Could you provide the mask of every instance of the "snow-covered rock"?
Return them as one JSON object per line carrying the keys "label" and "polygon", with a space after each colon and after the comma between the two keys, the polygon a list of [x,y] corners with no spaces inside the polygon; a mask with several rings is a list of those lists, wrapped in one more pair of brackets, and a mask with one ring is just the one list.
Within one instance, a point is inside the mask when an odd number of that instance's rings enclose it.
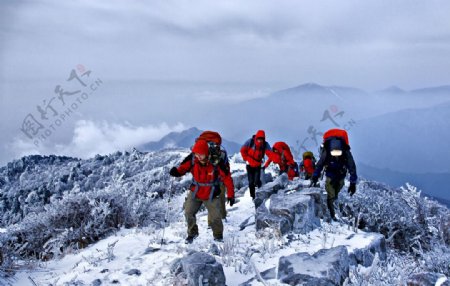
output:
{"label": "snow-covered rock", "polygon": [[269,212],[269,211],[265,205],[260,205],[256,211],[255,219],[256,223],[256,230],[262,230],[266,228],[271,228],[276,230],[280,234],[285,234],[292,230],[292,222],[287,217],[283,216],[276,215]]}
{"label": "snow-covered rock", "polygon": [[[276,267],[272,267],[274,268],[270,268],[260,273],[260,275],[261,279],[266,280],[276,279],[277,272],[276,271]],[[255,285],[252,283],[258,283],[260,278],[259,277],[255,277],[243,283],[239,284],[239,286],[248,286]]]}
{"label": "snow-covered rock", "polygon": [[288,183],[288,179],[286,174],[283,174],[275,179],[274,181],[267,183],[260,188],[256,190],[256,195],[254,203],[255,203],[255,207],[257,208],[267,199],[274,194],[275,194],[280,190],[284,189],[287,185]]}
{"label": "snow-covered rock", "polygon": [[339,246],[331,249],[323,249],[310,256],[307,252],[296,253],[285,257],[284,256],[279,259],[278,270],[278,279],[282,282],[291,285],[341,285],[349,275],[349,260],[347,248],[343,246]]}
{"label": "snow-covered rock", "polygon": [[360,264],[365,267],[371,266],[377,253],[380,260],[386,260],[387,255],[386,252],[386,242],[384,236],[377,234],[371,234],[373,238],[370,244],[364,247],[355,249],[349,254],[350,258],[350,264],[355,265]]}
{"label": "snow-covered rock", "polygon": [[270,196],[270,205],[268,209],[264,204],[259,207],[256,214],[256,221],[257,231],[268,227],[274,228],[282,234],[285,234],[292,230],[295,233],[306,233],[320,226],[320,221],[316,214],[316,204],[314,198],[310,195],[305,195],[300,192],[296,192],[287,194],[281,191],[279,193]]}
{"label": "snow-covered rock", "polygon": [[427,273],[418,273],[410,275],[407,280],[406,285],[409,286],[446,286],[450,285],[450,282],[446,276],[442,274],[426,272]]}
{"label": "snow-covered rock", "polygon": [[201,286],[206,284],[213,286],[220,286],[225,285],[225,277],[222,265],[216,261],[214,257],[204,252],[193,252],[182,258],[175,260],[171,267],[172,274],[176,275],[185,274],[188,281],[188,286]]}
{"label": "snow-covered rock", "polygon": [[281,193],[271,196],[269,210],[272,214],[285,217],[292,223],[292,229],[294,233],[306,233],[320,226],[320,220],[315,214],[315,206],[314,199],[310,196],[298,192],[287,194]]}
{"label": "snow-covered rock", "polygon": [[301,189],[301,194],[309,196],[311,196],[313,200],[314,204],[315,216],[322,219],[326,217],[327,215],[329,216],[326,204],[326,194],[322,189],[318,188],[305,188]]}

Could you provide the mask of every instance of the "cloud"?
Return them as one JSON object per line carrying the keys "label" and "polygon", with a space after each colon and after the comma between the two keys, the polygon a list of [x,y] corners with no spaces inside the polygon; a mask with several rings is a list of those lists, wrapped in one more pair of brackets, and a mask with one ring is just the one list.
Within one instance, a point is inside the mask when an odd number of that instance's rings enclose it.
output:
{"label": "cloud", "polygon": [[173,126],[163,123],[158,125],[138,126],[134,126],[128,123],[122,124],[104,122],[96,122],[88,120],[80,120],[76,122],[71,141],[67,144],[59,144],[51,143],[43,144],[38,147],[34,145],[31,141],[20,138],[16,138],[13,143],[8,145],[10,151],[14,153],[16,158],[33,154],[47,155],[52,154],[77,157],[86,159],[94,156],[97,154],[109,154],[116,151],[127,150],[145,143],[152,141],[157,141],[167,134],[174,131],[181,131],[187,128],[183,124],[179,123]]}
{"label": "cloud", "polygon": [[206,103],[224,104],[231,103],[237,103],[253,99],[260,98],[268,96],[272,91],[268,89],[255,89],[257,90],[245,91],[230,91],[208,90],[204,90],[194,95],[195,100],[199,102]]}
{"label": "cloud", "polygon": [[[181,0],[129,1],[84,0],[66,1],[37,0],[24,2],[14,9],[14,21],[0,22],[4,48],[3,57],[5,62],[2,67],[7,78],[28,78],[59,75],[74,64],[82,62],[102,72],[106,77],[202,80],[209,81],[280,81],[292,83],[311,81],[338,84],[377,87],[380,81],[383,85],[404,84],[403,75],[418,86],[433,85],[425,80],[435,68],[436,82],[442,82],[448,70],[448,62],[441,60],[448,58],[450,33],[447,28],[450,22],[446,12],[450,9],[450,1],[398,1],[380,0],[358,1],[278,1],[260,0],[240,1],[236,0],[218,1],[199,0],[194,2]],[[414,72],[424,62],[429,62],[429,68]],[[364,66],[364,78],[354,78]],[[390,70],[403,66],[403,71],[393,74]],[[14,6],[10,0],[0,8]]]}
{"label": "cloud", "polygon": [[[448,84],[448,73],[450,61],[450,18],[447,14],[450,8],[450,1],[435,0],[425,1],[416,0],[318,1],[227,0],[209,1],[162,0],[146,1],[95,0],[59,1],[51,0],[17,1],[6,0],[0,2],[0,71],[5,79],[50,79],[57,78],[75,64],[83,63],[97,71],[106,79],[149,79],[224,82],[282,83],[286,86],[312,81],[332,85],[346,85],[369,89],[380,89],[392,85],[400,85],[409,88]],[[15,94],[16,97],[27,95]]]}

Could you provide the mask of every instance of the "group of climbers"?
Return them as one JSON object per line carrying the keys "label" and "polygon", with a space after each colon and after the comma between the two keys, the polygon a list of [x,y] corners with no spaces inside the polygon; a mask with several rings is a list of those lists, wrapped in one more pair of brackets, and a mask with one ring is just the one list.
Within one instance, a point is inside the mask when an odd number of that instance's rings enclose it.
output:
{"label": "group of climbers", "polygon": [[[285,142],[275,142],[272,148],[266,140],[265,132],[260,130],[243,144],[240,151],[243,159],[246,163],[246,167],[250,196],[255,200],[256,188],[262,187],[261,174],[273,162],[279,166],[280,174],[286,173],[290,181],[299,176],[311,181],[310,187],[317,186],[320,175],[325,169],[325,189],[327,193],[327,205],[332,219],[336,221],[334,203],[340,191],[344,185],[344,180],[348,171],[350,175],[350,185],[348,189],[351,196],[355,193],[357,177],[355,163],[351,154],[347,132],[340,129],[331,129],[324,134],[320,154],[320,158],[317,163],[312,152],[303,152],[302,161],[298,166],[289,147]],[[191,192],[187,195],[184,206],[185,217],[188,229],[186,243],[191,243],[199,234],[196,219],[196,215],[203,203],[208,211],[208,223],[213,232],[214,240],[223,242],[223,224],[222,220],[226,218],[225,193],[231,207],[235,202],[234,186],[231,174],[230,167],[226,151],[221,145],[221,137],[217,132],[205,131],[197,139],[190,154],[186,157],[178,167],[173,167],[170,171],[171,176],[180,177],[190,172],[193,178],[190,188]],[[268,159],[264,162],[266,155]]]}
{"label": "group of climbers", "polygon": [[[312,177],[315,167],[315,159],[313,153],[309,151],[303,154],[303,160],[300,164],[300,168],[295,161],[289,146],[284,142],[276,142],[271,149],[270,144],[265,141],[265,132],[260,130],[245,142],[240,151],[243,159],[247,164],[247,169],[249,184],[250,194],[253,199],[255,196],[255,186],[260,187],[261,183],[260,178],[259,180],[261,170],[264,171],[272,162],[278,165],[280,170],[280,174],[286,173],[290,181],[303,174],[304,178],[308,179]],[[268,158],[263,167],[262,165],[264,156],[265,154]]]}

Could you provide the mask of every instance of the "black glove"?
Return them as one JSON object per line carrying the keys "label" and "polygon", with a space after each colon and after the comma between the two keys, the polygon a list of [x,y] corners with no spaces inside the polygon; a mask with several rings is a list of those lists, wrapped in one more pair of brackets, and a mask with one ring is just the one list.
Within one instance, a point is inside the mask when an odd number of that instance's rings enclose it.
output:
{"label": "black glove", "polygon": [[310,187],[317,187],[318,183],[318,177],[314,177],[314,175],[311,179]]}
{"label": "black glove", "polygon": [[235,204],[235,198],[229,198],[227,199],[231,207],[232,206]]}
{"label": "black glove", "polygon": [[169,174],[174,177],[179,177],[182,175],[177,171],[179,170],[175,167],[172,167],[170,170]]}
{"label": "black glove", "polygon": [[349,196],[353,196],[355,194],[356,190],[356,184],[354,183],[350,183],[350,186],[348,188],[348,193],[351,195]]}

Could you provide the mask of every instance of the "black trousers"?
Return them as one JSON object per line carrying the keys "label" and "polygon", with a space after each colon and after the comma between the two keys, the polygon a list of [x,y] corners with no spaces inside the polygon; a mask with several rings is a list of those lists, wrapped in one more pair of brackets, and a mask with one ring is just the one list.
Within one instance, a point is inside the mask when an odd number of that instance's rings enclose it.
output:
{"label": "black trousers", "polygon": [[261,187],[262,183],[260,179],[261,173],[261,167],[252,167],[248,165],[246,167],[248,178],[250,193],[251,196],[254,200],[255,196],[255,191],[256,187]]}

